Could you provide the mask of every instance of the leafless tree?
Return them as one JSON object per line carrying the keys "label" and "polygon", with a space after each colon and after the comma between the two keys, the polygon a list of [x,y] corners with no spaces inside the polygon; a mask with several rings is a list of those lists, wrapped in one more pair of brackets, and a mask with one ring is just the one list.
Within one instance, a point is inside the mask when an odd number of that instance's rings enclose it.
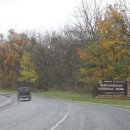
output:
{"label": "leafless tree", "polygon": [[104,8],[100,5],[102,4],[102,0],[98,1],[98,2],[95,0],[87,1],[89,0],[81,0],[81,5],[75,9],[74,13],[74,17],[76,20],[76,22],[74,22],[74,26],[72,27],[70,31],[76,35],[76,36],[80,38],[80,40],[84,42],[85,41],[89,39],[91,39],[95,36],[96,30],[96,24],[95,24],[97,16],[98,17],[100,17],[101,13],[101,9]]}

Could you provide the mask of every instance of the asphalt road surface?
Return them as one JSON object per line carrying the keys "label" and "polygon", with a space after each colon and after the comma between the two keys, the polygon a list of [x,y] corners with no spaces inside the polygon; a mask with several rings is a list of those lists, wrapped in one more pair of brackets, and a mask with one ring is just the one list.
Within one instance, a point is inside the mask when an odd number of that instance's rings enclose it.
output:
{"label": "asphalt road surface", "polygon": [[17,102],[16,100],[16,96],[14,101],[12,104],[5,107],[1,107],[0,110],[0,130],[130,130],[130,109],[122,108],[106,105],[101,105],[85,103],[80,103],[62,100],[52,99],[40,97],[33,96],[32,101],[23,101]]}

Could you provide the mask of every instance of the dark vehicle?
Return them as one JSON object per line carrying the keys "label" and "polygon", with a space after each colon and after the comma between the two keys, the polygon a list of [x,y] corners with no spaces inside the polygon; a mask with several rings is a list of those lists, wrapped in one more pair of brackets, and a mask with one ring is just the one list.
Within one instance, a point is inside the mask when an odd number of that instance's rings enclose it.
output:
{"label": "dark vehicle", "polygon": [[19,101],[21,99],[28,99],[30,102],[32,95],[31,97],[31,92],[29,87],[19,87],[17,91],[17,100]]}

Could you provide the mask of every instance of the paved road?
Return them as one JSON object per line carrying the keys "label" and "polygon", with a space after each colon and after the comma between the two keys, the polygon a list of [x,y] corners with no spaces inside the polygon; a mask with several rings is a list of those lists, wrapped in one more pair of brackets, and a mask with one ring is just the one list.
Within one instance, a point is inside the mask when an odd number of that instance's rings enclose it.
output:
{"label": "paved road", "polygon": [[79,103],[68,101],[67,101],[52,99],[45,98],[33,96],[33,97],[32,101],[22,101],[18,102],[16,101],[12,104],[8,106],[0,108],[0,130],[130,130],[130,109],[126,109],[105,105],[99,105],[93,104]]}
{"label": "paved road", "polygon": [[[6,106],[10,105],[13,101],[13,99],[14,95],[5,93],[1,93],[0,91],[0,108]],[[12,96],[13,96],[13,97],[12,98]]]}

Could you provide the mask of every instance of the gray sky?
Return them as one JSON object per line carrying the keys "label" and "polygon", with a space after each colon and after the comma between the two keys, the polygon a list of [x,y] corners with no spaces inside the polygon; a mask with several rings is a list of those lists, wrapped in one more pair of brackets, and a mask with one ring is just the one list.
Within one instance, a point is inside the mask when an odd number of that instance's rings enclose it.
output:
{"label": "gray sky", "polygon": [[0,32],[8,32],[6,31],[12,28],[16,30],[16,31],[35,30],[47,30],[59,28],[63,26],[70,18],[72,14],[73,10],[75,6],[80,0],[0,0]]}
{"label": "gray sky", "polygon": [[[4,33],[13,28],[14,29],[17,31],[36,30],[36,31],[51,30],[56,29],[62,27],[67,23],[71,22],[71,18],[74,10],[77,5],[79,5],[79,4],[81,0],[0,0],[0,33]],[[104,0],[110,3],[115,0]],[[90,1],[92,0],[88,0]]]}

